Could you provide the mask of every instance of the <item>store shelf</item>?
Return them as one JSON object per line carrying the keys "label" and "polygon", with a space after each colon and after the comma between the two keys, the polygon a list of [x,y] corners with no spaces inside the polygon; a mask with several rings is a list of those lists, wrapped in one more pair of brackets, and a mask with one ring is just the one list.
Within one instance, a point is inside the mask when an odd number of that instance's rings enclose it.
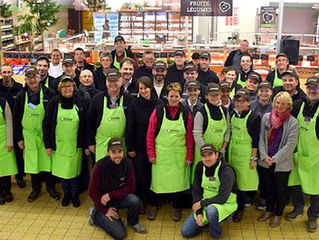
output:
{"label": "store shelf", "polygon": [[0,30],[1,28],[0,35],[0,42],[1,40],[0,47],[4,50],[10,50],[15,48],[15,39],[13,33],[13,18],[0,18],[0,26],[1,24]]}

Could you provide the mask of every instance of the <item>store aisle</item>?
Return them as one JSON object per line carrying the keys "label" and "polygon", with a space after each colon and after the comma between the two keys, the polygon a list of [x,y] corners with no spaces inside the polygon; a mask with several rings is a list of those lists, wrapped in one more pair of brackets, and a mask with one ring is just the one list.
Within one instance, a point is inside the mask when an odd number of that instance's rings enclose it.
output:
{"label": "store aisle", "polygon": [[[80,208],[75,208],[71,206],[63,208],[60,201],[57,202],[50,198],[44,189],[39,197],[33,204],[26,201],[30,188],[30,181],[27,179],[27,189],[19,189],[13,179],[13,187],[14,201],[0,206],[0,240],[10,239],[19,240],[52,239],[57,240],[61,239],[66,240],[84,240],[95,239],[112,239],[99,228],[90,226],[87,221],[88,208],[93,204],[86,193],[79,195],[82,203]],[[261,223],[256,220],[261,213],[256,210],[254,206],[250,206],[246,211],[243,221],[239,224],[229,221],[222,224],[223,232],[223,239],[235,240],[248,239],[254,240],[279,239],[319,239],[319,232],[310,235],[306,230],[305,225],[306,215],[292,223],[283,220],[279,228],[274,229],[270,229],[268,223]],[[145,239],[164,240],[184,239],[180,234],[180,228],[184,220],[188,214],[189,210],[183,210],[183,220],[177,223],[171,219],[171,206],[165,205],[160,209],[158,217],[155,221],[148,221],[145,215],[140,216],[141,222],[148,228],[148,233],[145,235],[138,234],[129,229],[127,239],[141,240]],[[210,239],[208,235],[208,229],[206,228],[203,233],[194,239],[199,240]],[[293,206],[288,206],[285,211],[290,211]],[[122,217],[127,214],[121,212]]]}

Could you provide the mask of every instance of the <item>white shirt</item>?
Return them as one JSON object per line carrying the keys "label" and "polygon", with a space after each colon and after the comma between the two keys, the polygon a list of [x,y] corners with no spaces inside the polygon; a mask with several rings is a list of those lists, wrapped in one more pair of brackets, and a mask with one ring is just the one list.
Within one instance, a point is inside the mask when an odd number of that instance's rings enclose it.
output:
{"label": "white shirt", "polygon": [[54,63],[50,62],[50,67],[48,73],[51,76],[55,78],[56,78],[62,75],[63,74],[62,63],[61,61],[58,65],[54,65],[52,64]]}

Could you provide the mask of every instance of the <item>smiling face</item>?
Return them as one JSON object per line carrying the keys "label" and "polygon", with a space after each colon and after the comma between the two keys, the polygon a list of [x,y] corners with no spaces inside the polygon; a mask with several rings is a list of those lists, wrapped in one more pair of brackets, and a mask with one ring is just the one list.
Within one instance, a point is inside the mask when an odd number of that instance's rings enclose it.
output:
{"label": "smiling face", "polygon": [[74,61],[77,63],[83,63],[85,58],[84,52],[81,50],[76,50],[74,53]]}
{"label": "smiling face", "polygon": [[246,89],[250,91],[257,91],[258,86],[258,82],[257,80],[252,78],[248,78],[246,81]]}
{"label": "smiling face", "polygon": [[1,69],[1,75],[3,79],[3,82],[8,83],[12,82],[11,81],[11,79],[13,75],[13,70],[11,66],[2,66]]}
{"label": "smiling face", "polygon": [[211,104],[215,106],[219,106],[218,105],[220,102],[220,96],[219,92],[211,92],[207,94],[206,97],[207,101]]}
{"label": "smiling face", "polygon": [[122,53],[124,50],[126,46],[124,41],[120,40],[119,40],[115,42],[114,45],[115,49],[117,53]]}
{"label": "smiling face", "polygon": [[276,64],[278,68],[278,69],[282,70],[286,70],[288,66],[289,62],[287,58],[284,56],[279,56],[276,60]]}
{"label": "smiling face", "polygon": [[225,81],[227,81],[232,87],[233,82],[236,80],[237,76],[236,71],[228,71],[227,73],[226,71],[225,77]]}
{"label": "smiling face", "polygon": [[190,100],[191,101],[195,101],[197,100],[200,93],[200,90],[197,88],[188,88],[186,92],[187,92],[187,95]]}
{"label": "smiling face", "polygon": [[74,90],[74,83],[71,81],[66,81],[68,82],[64,82],[60,90],[62,96],[66,98],[71,98],[73,96]]}
{"label": "smiling face", "polygon": [[155,58],[153,54],[151,53],[149,54],[145,54],[143,57],[143,62],[146,68],[151,69],[152,69],[153,66],[155,62]]}
{"label": "smiling face", "polygon": [[199,62],[200,66],[201,69],[205,71],[209,68],[210,60],[211,59],[204,58],[200,58]]}
{"label": "smiling face", "polygon": [[25,80],[27,85],[30,89],[30,90],[34,92],[38,90],[41,79],[40,75],[33,74],[29,74],[25,76]]}
{"label": "smiling face", "polygon": [[194,81],[196,80],[198,76],[198,72],[197,71],[187,70],[183,73],[184,79],[187,81],[185,82]]}
{"label": "smiling face", "polygon": [[258,91],[258,97],[261,101],[266,102],[268,102],[270,99],[272,95],[272,90],[270,88],[266,87],[261,87]]}
{"label": "smiling face", "polygon": [[93,83],[93,75],[91,71],[86,69],[87,70],[83,70],[80,74],[80,78],[79,76],[80,83],[84,86],[91,86]]}
{"label": "smiling face", "polygon": [[181,98],[180,92],[179,92],[175,90],[170,90],[168,93],[167,97],[169,106],[174,107],[178,106],[179,103]]}
{"label": "smiling face", "polygon": [[134,64],[130,64],[132,63],[125,61],[127,62],[124,62],[122,66],[119,70],[119,71],[122,75],[123,82],[126,83],[131,79],[134,73]]}
{"label": "smiling face", "polygon": [[120,77],[118,80],[108,81],[107,79],[106,83],[107,89],[110,95],[114,95],[115,93],[117,96],[120,91],[120,89],[122,85],[122,80]]}
{"label": "smiling face", "polygon": [[290,109],[290,107],[289,103],[287,103],[283,97],[279,96],[280,97],[275,98],[274,103],[274,108],[276,111],[278,115],[280,115],[284,113],[288,110]]}
{"label": "smiling face", "polygon": [[210,167],[214,165],[217,161],[219,154],[218,152],[214,152],[206,151],[208,152],[204,152],[201,154],[201,158],[203,162],[203,163],[206,167]]}
{"label": "smiling face", "polygon": [[284,89],[288,92],[292,93],[292,92],[296,91],[296,88],[298,84],[298,80],[293,76],[289,74],[285,74],[287,75],[282,76],[283,84]]}
{"label": "smiling face", "polygon": [[116,164],[120,164],[124,156],[124,149],[122,148],[118,148],[120,149],[112,149],[108,151],[109,156],[112,162]]}
{"label": "smiling face", "polygon": [[250,71],[252,64],[251,57],[249,56],[242,56],[240,62],[241,67],[243,71],[247,72]]}
{"label": "smiling face", "polygon": [[109,69],[111,64],[111,61],[109,56],[105,57],[102,57],[101,59],[101,63],[104,69]]}
{"label": "smiling face", "polygon": [[153,69],[152,72],[154,78],[156,82],[163,82],[166,76],[167,72],[167,70],[160,68],[155,68],[157,69]]}
{"label": "smiling face", "polygon": [[142,83],[139,83],[138,86],[138,91],[140,95],[144,98],[149,100],[151,96],[151,89],[147,87]]}
{"label": "smiling face", "polygon": [[76,65],[73,63],[64,63],[62,66],[62,68],[64,72],[65,75],[70,76],[71,76],[71,77],[75,75]]}
{"label": "smiling face", "polygon": [[185,61],[185,57],[184,56],[176,55],[178,56],[174,56],[174,61],[177,66],[184,66]]}
{"label": "smiling face", "polygon": [[317,84],[310,84],[306,86],[306,94],[310,101],[317,101],[319,98],[319,85]]}
{"label": "smiling face", "polygon": [[249,109],[249,102],[246,98],[239,96],[241,97],[236,97],[234,100],[235,107],[239,113],[241,113]]}
{"label": "smiling face", "polygon": [[52,51],[50,57],[53,64],[54,65],[58,65],[61,61],[61,53],[59,51],[55,50],[56,51]]}
{"label": "smiling face", "polygon": [[38,62],[37,60],[36,67],[41,77],[43,77],[47,75],[49,69],[49,65],[47,61],[45,60],[39,60]]}

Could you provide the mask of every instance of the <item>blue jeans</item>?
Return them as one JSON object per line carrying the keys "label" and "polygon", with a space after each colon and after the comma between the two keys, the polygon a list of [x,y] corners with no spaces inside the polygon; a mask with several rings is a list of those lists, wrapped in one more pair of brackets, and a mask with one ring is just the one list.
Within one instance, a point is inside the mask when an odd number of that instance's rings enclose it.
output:
{"label": "blue jeans", "polygon": [[[216,207],[212,205],[209,205],[206,209],[206,215],[209,222],[208,224],[209,226],[209,230],[210,236],[217,238],[220,238],[222,235],[222,230],[220,224],[218,220],[219,216],[218,211]],[[198,235],[202,227],[198,226],[194,217],[194,213],[192,211],[185,221],[181,229],[181,233],[183,237],[185,237],[189,238]]]}
{"label": "blue jeans", "polygon": [[[124,239],[126,236],[126,232],[125,227],[121,218],[118,219],[112,218],[113,222],[100,211],[95,208],[92,213],[91,217],[93,221],[94,225],[101,227],[108,234],[115,239]],[[112,201],[110,205],[118,209],[128,208],[127,213],[127,221],[129,225],[134,225],[138,223],[138,215],[140,200],[137,196],[133,194],[129,194],[123,199],[116,201]]]}

